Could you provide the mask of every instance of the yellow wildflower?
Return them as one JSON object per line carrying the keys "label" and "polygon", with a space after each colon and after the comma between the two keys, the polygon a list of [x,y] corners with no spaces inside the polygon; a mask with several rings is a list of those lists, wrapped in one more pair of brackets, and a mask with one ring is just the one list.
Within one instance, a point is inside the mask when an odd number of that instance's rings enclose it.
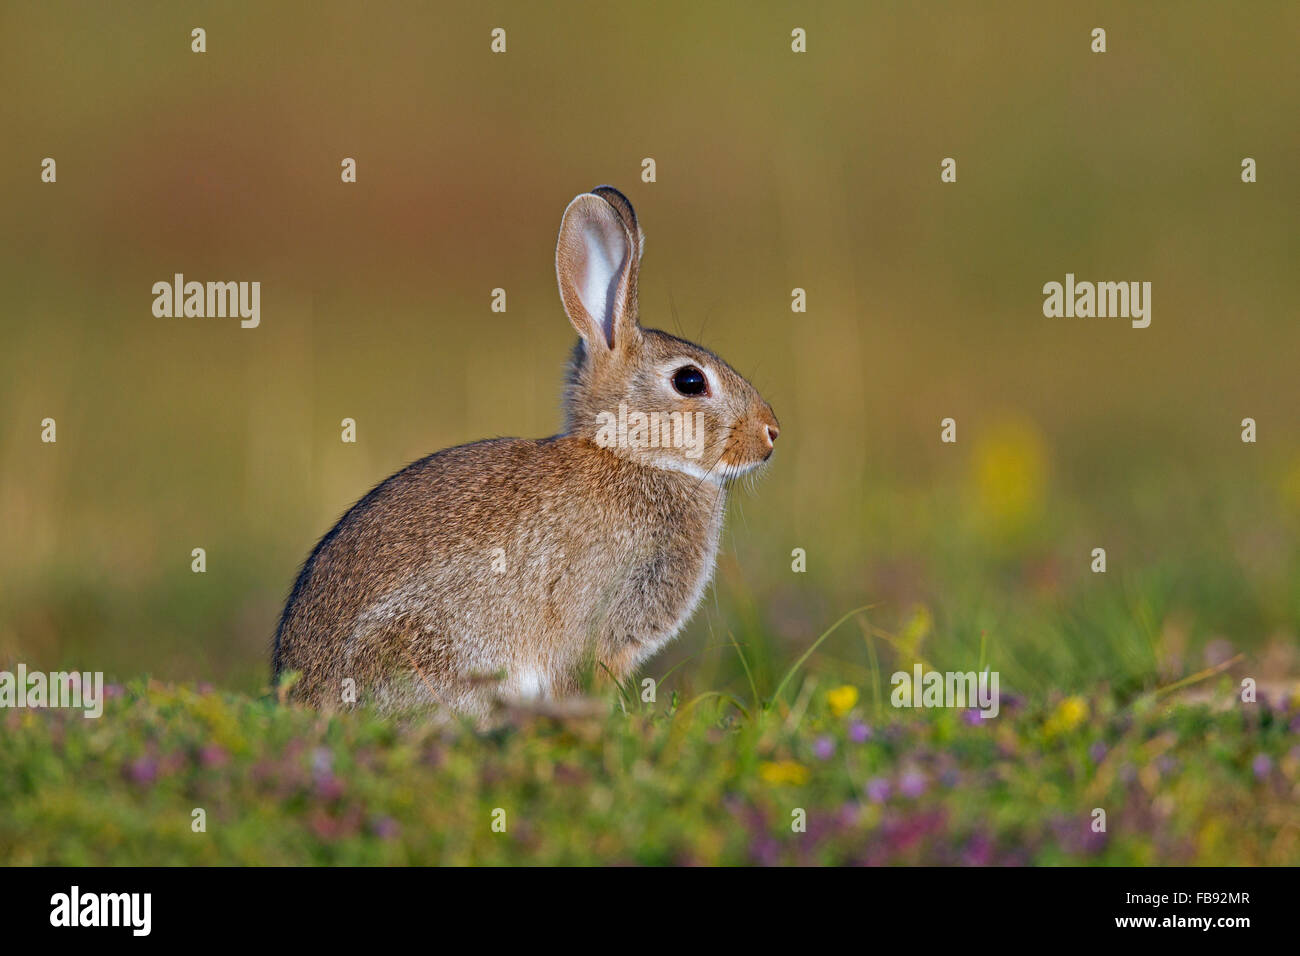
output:
{"label": "yellow wildflower", "polygon": [[807,768],[791,759],[780,761],[765,761],[760,764],[759,775],[766,782],[772,784],[789,784],[798,786],[807,782],[809,774]]}
{"label": "yellow wildflower", "polygon": [[858,689],[852,685],[843,685],[827,692],[827,700],[832,713],[835,717],[842,717],[850,711],[857,704],[859,697]]}
{"label": "yellow wildflower", "polygon": [[1075,695],[1066,698],[1060,703],[1045,724],[1045,730],[1048,736],[1053,736],[1071,731],[1081,724],[1089,716],[1089,708],[1085,698]]}
{"label": "yellow wildflower", "polygon": [[998,536],[1015,536],[1036,519],[1043,509],[1047,482],[1047,450],[1041,434],[1033,424],[1022,420],[1007,420],[996,425],[976,440],[973,455],[973,481],[978,513],[988,529]]}

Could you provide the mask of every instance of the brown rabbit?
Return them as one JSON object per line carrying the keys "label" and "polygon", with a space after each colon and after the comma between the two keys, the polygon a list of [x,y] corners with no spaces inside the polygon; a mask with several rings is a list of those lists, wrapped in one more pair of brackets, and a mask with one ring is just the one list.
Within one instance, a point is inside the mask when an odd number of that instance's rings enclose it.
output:
{"label": "brown rabbit", "polygon": [[629,200],[609,186],[576,197],[564,212],[555,257],[563,307],[580,336],[566,375],[564,431],[548,439],[492,439],[436,452],[389,477],[353,506],[316,547],[301,570],[279,622],[273,657],[273,679],[297,671],[291,697],[329,710],[354,701],[392,710],[435,705],[479,718],[500,699],[561,696],[577,691],[582,672],[605,668],[620,681],[677,634],[697,605],[713,571],[729,481],[768,460],[779,428],[772,410],[751,385],[712,352],[637,322],[637,279],[644,238]]}

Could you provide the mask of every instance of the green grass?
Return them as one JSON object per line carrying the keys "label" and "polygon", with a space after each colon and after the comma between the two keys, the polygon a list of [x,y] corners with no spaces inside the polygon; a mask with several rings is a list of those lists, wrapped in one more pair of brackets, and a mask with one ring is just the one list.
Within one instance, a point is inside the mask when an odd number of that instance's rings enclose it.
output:
{"label": "green grass", "polygon": [[[963,710],[883,710],[877,718],[872,700],[800,671],[789,683],[790,702],[706,692],[687,699],[663,681],[655,704],[609,692],[593,717],[517,714],[492,732],[383,719],[360,712],[328,716],[262,698],[141,681],[119,689],[97,721],[69,711],[5,711],[0,721],[0,862],[11,864],[509,864],[928,863],[1279,864],[1299,861],[1300,710],[1237,701],[1235,682],[1222,675],[1190,684],[1198,697],[1145,694],[1124,703],[1108,693],[1031,703],[1004,695],[1002,714],[988,721]],[[1091,829],[1095,807],[1106,812],[1106,833]],[[205,811],[206,831],[193,830],[194,809]],[[807,815],[804,833],[791,828],[798,809]],[[492,829],[497,810],[504,811],[504,833]]]}

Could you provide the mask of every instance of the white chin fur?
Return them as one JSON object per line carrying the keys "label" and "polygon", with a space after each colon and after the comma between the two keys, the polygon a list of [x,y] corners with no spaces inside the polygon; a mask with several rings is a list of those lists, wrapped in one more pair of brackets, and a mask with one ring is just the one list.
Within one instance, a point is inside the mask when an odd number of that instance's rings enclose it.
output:
{"label": "white chin fur", "polygon": [[763,462],[757,462],[741,465],[719,463],[710,470],[693,461],[672,457],[650,458],[645,463],[661,470],[676,471],[719,486],[757,467]]}

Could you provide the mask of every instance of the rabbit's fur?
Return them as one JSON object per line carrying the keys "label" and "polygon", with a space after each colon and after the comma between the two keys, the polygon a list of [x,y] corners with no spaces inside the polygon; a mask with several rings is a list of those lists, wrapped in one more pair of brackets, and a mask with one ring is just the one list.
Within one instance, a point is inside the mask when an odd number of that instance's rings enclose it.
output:
{"label": "rabbit's fur", "polygon": [[[354,700],[390,710],[436,706],[483,718],[498,700],[558,696],[578,691],[582,674],[604,670],[621,680],[678,633],[698,603],[713,571],[729,480],[767,460],[779,427],[771,409],[750,384],[710,351],[663,332],[638,326],[636,278],[645,239],[629,201],[609,186],[575,197],[564,213],[557,249],[557,275],[565,311],[580,335],[566,376],[564,432],[546,439],[492,439],[437,452],[392,475],[359,501],[316,546],[298,577],[279,623],[273,658],[274,679],[298,671],[291,697],[328,710]],[[703,438],[693,447],[646,447],[645,441],[610,439],[609,421],[624,412],[699,412]],[[707,384],[703,394],[682,393],[674,373],[689,366],[702,372]]]}

